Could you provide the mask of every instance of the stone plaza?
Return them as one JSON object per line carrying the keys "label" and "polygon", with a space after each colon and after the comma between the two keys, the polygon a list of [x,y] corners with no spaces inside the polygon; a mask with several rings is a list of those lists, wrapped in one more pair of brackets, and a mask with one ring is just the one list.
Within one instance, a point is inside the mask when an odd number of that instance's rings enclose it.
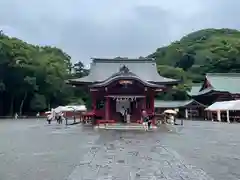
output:
{"label": "stone plaza", "polygon": [[215,122],[191,121],[185,121],[183,127],[175,127],[170,133],[167,128],[163,127],[156,131],[149,132],[139,131],[94,130],[93,128],[80,125],[67,126],[63,124],[58,126],[55,122],[48,126],[44,119],[12,120],[0,120],[0,180],[99,180],[103,179],[128,180],[196,180],[235,180],[240,179],[240,136],[239,134],[240,124],[231,124]]}

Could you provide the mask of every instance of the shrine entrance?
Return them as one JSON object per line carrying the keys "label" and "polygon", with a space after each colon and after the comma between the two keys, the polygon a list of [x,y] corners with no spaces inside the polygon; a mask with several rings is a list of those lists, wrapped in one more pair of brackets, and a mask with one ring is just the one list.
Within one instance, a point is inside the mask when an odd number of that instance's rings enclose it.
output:
{"label": "shrine entrance", "polygon": [[111,119],[115,119],[117,122],[130,123],[134,122],[134,123],[141,119],[141,111],[143,108],[144,96],[123,96],[119,95],[113,96],[107,96],[111,98],[111,107],[109,110],[111,111],[110,116]]}

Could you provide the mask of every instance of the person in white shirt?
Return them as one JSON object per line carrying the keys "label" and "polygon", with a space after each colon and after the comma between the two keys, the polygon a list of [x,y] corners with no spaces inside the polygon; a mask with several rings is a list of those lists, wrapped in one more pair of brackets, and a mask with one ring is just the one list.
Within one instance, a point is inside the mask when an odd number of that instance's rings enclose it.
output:
{"label": "person in white shirt", "polygon": [[51,114],[48,114],[47,117],[48,124],[51,124],[51,122],[53,118],[52,112]]}
{"label": "person in white shirt", "polygon": [[148,129],[148,122],[149,120],[148,115],[146,111],[147,110],[142,110],[142,119],[143,123],[142,123],[145,131],[149,130]]}
{"label": "person in white shirt", "polygon": [[15,113],[15,119],[18,119],[18,115],[19,114]]}
{"label": "person in white shirt", "polygon": [[175,119],[173,115],[172,114],[169,116],[170,124],[174,125],[174,119]]}

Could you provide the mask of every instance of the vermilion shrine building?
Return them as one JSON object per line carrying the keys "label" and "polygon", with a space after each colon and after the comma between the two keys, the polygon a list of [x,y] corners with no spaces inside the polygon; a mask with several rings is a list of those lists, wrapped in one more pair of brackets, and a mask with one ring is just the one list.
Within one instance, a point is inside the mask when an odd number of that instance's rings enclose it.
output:
{"label": "vermilion shrine building", "polygon": [[104,122],[121,122],[121,117],[120,113],[122,108],[129,110],[131,122],[138,122],[141,118],[141,110],[144,109],[148,112],[149,116],[154,113],[154,101],[156,93],[162,93],[180,82],[177,80],[171,79],[160,76],[157,71],[157,67],[155,61],[152,59],[130,59],[124,58],[106,59],[94,58],[91,64],[89,75],[78,79],[73,79],[69,80],[69,83],[77,87],[82,86],[88,87],[91,94],[92,106],[91,114],[93,114],[99,123]]}

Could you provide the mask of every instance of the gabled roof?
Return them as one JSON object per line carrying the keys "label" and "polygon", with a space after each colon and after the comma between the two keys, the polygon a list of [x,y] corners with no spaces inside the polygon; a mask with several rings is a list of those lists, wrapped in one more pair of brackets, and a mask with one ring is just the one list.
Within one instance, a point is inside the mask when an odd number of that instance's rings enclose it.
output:
{"label": "gabled roof", "polygon": [[119,72],[119,70],[122,66],[126,66],[129,70],[131,72],[144,81],[148,82],[152,82],[166,84],[175,84],[179,82],[180,81],[168,78],[167,78],[160,76],[157,71],[157,67],[155,61],[152,59],[147,58],[133,59],[122,58],[112,59],[106,59],[94,58],[92,62],[89,75],[85,77],[77,79],[73,79],[69,80],[70,82],[81,83],[97,83],[105,81],[110,77],[118,72]]}
{"label": "gabled roof", "polygon": [[240,73],[208,73],[206,76],[206,78],[211,85],[213,89],[213,90],[218,91],[228,92],[234,94],[240,93]]}
{"label": "gabled roof", "polygon": [[[194,94],[188,94],[191,95],[193,97],[202,95],[213,92],[227,92],[233,94],[240,94],[240,73],[207,73],[204,82],[201,87],[199,92]],[[210,86],[209,86],[206,88],[204,88],[204,87],[207,82]]]}
{"label": "gabled roof", "polygon": [[202,104],[192,99],[193,100],[177,101],[167,101],[159,100],[155,100],[154,105],[155,108],[176,108],[185,107],[191,105],[193,103],[195,103],[199,105],[200,106],[201,106],[205,107],[206,106]]}

